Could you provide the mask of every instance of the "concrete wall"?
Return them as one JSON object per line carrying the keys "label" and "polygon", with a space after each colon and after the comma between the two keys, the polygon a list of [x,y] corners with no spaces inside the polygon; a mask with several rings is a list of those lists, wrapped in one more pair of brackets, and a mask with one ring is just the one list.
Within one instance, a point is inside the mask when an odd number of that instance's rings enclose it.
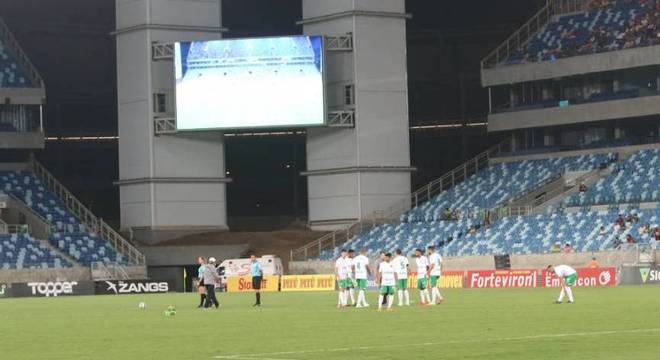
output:
{"label": "concrete wall", "polygon": [[523,82],[557,78],[569,76],[624,69],[660,64],[660,45],[628,49],[589,55],[578,56],[549,61],[508,66],[504,65],[489,69],[482,69],[481,73],[482,83],[484,87],[509,84],[514,84]]}
{"label": "concrete wall", "polygon": [[34,269],[12,270],[0,270],[0,283],[14,283],[38,281],[88,281],[92,280],[90,268],[86,267],[72,267],[74,268],[51,269]]}
{"label": "concrete wall", "polygon": [[[352,108],[355,112],[355,128],[310,128],[307,134],[307,170],[304,174],[308,176],[309,222],[314,230],[328,230],[370,215],[375,211],[384,209],[408,198],[410,193],[410,162],[408,122],[405,9],[404,0],[340,0],[336,1],[318,0],[303,0],[303,30],[305,34],[337,36],[353,33],[353,52],[329,52],[327,60],[327,102],[330,110]],[[344,106],[343,87],[350,84],[354,84],[355,106]]]}
{"label": "concrete wall", "polygon": [[[608,120],[647,116],[660,114],[660,95],[626,99],[606,101],[574,105],[562,108],[557,107],[516,111],[488,115],[488,131],[491,132],[520,129],[552,126]],[[655,117],[649,121],[658,121]]]}
{"label": "concrete wall", "polygon": [[249,245],[245,244],[239,245],[214,245],[203,246],[199,245],[183,246],[159,246],[141,247],[140,250],[146,257],[147,265],[151,267],[156,266],[183,266],[195,264],[198,256],[213,257],[217,258],[219,263],[225,259],[238,258],[244,256],[249,249]]}
{"label": "concrete wall", "polygon": [[[636,258],[635,252],[612,251],[607,252],[585,253],[557,254],[519,255],[510,255],[512,269],[541,269],[551,264],[564,264],[575,267],[586,267],[592,257],[596,257],[602,266],[606,267],[619,267],[625,264],[629,264],[634,262]],[[494,256],[467,256],[465,257],[444,257],[443,270],[486,270],[495,269]],[[323,274],[334,273],[334,261],[307,261],[305,262],[289,262],[289,272],[292,274]],[[410,258],[411,270],[416,271],[414,258]]]}
{"label": "concrete wall", "polygon": [[0,132],[0,149],[44,149],[45,145],[45,141],[44,132]]}
{"label": "concrete wall", "polygon": [[202,229],[206,231],[227,229],[225,185],[230,180],[225,177],[224,146],[223,135],[216,133],[154,136],[153,93],[174,94],[173,61],[151,61],[151,46],[153,42],[170,43],[177,41],[219,39],[222,33],[219,0],[116,0],[119,137],[119,172],[121,227],[123,231],[135,230],[136,239],[149,243],[165,240],[184,233],[193,233]]}

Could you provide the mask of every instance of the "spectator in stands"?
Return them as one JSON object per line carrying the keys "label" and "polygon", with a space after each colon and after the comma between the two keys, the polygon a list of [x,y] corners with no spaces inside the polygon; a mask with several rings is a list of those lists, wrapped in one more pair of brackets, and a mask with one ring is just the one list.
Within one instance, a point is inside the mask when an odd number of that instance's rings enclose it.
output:
{"label": "spectator in stands", "polygon": [[560,242],[557,242],[551,247],[550,252],[554,254],[555,253],[560,253],[561,251],[561,246]]}
{"label": "spectator in stands", "polygon": [[660,241],[660,226],[656,226],[655,230],[654,231],[654,237],[655,241]]}
{"label": "spectator in stands", "polygon": [[620,249],[620,248],[623,243],[618,236],[616,236],[613,242],[613,248],[616,249]]}
{"label": "spectator in stands", "polygon": [[629,244],[634,244],[636,243],[636,239],[630,234],[629,233],[626,237],[626,243]]}
{"label": "spectator in stands", "polygon": [[621,214],[620,214],[615,221],[615,225],[614,226],[615,230],[620,231],[624,231],[626,228],[626,222],[624,216]]}
{"label": "spectator in stands", "polygon": [[634,213],[629,214],[626,219],[626,222],[631,223],[636,223],[639,221],[639,217],[636,213],[632,212]]}
{"label": "spectator in stands", "polygon": [[563,249],[564,254],[565,253],[569,253],[573,252],[573,249],[570,243],[566,243]]}
{"label": "spectator in stands", "polygon": [[593,257],[590,262],[589,262],[587,267],[593,269],[600,268],[600,265],[596,258],[597,257]]}
{"label": "spectator in stands", "polygon": [[587,190],[588,190],[586,185],[582,182],[581,184],[580,182],[579,188],[579,192],[583,192],[582,193],[587,192]]}
{"label": "spectator in stands", "polygon": [[650,234],[651,230],[651,228],[650,224],[646,223],[648,224],[646,224],[642,226],[638,229],[638,233],[640,236]]}
{"label": "spectator in stands", "polygon": [[606,226],[601,226],[599,230],[599,235],[604,236],[608,234],[608,232],[605,227]]}

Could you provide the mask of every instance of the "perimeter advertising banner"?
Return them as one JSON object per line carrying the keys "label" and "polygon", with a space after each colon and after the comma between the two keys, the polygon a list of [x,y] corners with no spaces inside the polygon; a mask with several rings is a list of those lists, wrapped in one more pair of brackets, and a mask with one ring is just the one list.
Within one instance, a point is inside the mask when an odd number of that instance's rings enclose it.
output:
{"label": "perimeter advertising banner", "polygon": [[[227,292],[249,292],[253,291],[252,286],[252,276],[242,276],[238,277],[227,277]],[[261,291],[266,292],[275,292],[279,290],[279,276],[263,276],[261,284]]]}
{"label": "perimeter advertising banner", "polygon": [[[441,276],[439,280],[438,287],[443,289],[456,288],[464,288],[465,271],[443,271]],[[416,273],[410,273],[408,279],[408,288],[413,289],[417,289],[417,282],[418,278]]]}
{"label": "perimeter advertising banner", "polygon": [[538,286],[538,270],[469,270],[467,273],[467,282],[466,287],[471,288],[534,288]]}
{"label": "perimeter advertising banner", "polygon": [[49,281],[45,282],[11,283],[11,295],[14,297],[53,297],[79,295],[94,295],[94,283],[90,281]]}
{"label": "perimeter advertising banner", "polygon": [[[610,267],[604,268],[580,268],[576,269],[578,276],[576,283],[576,286],[581,287],[589,287],[612,286],[616,285],[616,268]],[[559,287],[559,278],[554,273],[550,273],[544,270],[542,275],[543,287]]]}
{"label": "perimeter advertising banner", "polygon": [[137,294],[164,293],[173,291],[174,287],[174,281],[170,280],[115,280],[111,281],[99,281],[95,282],[95,293],[98,295],[114,295]]}
{"label": "perimeter advertising banner", "polygon": [[660,267],[655,266],[634,266],[632,267],[623,267],[621,273],[621,280],[623,284],[638,285],[660,285]]}
{"label": "perimeter advertising banner", "polygon": [[335,290],[335,274],[322,274],[320,275],[285,275],[281,276],[281,291],[324,291]]}

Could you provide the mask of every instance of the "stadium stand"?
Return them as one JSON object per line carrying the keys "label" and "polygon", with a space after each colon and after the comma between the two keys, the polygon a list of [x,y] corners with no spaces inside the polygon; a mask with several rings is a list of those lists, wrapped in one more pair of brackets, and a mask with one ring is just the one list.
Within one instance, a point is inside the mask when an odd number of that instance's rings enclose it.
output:
{"label": "stadium stand", "polygon": [[12,55],[8,50],[2,40],[0,38],[0,87],[5,87],[9,88],[16,87],[24,87],[29,86],[29,82],[22,69],[21,70]]}
{"label": "stadium stand", "polygon": [[659,44],[660,40],[660,33],[658,27],[660,20],[660,2],[653,0],[623,0],[613,1],[599,0],[591,3],[588,11],[579,13],[562,16],[550,23],[522,49],[511,55],[507,60],[506,64],[518,64],[532,62],[553,60],[561,58]]}
{"label": "stadium stand", "polygon": [[[617,162],[618,154],[613,153],[508,162],[491,165],[459,184],[403,215],[400,222],[379,225],[340,246],[357,249],[365,247],[371,255],[383,249],[390,250],[400,248],[406,253],[410,253],[416,248],[434,244],[440,246],[440,252],[446,256],[549,253],[553,246],[569,243],[576,252],[601,251],[625,246],[627,235],[633,235],[637,244],[648,244],[651,240],[650,231],[642,231],[643,225],[651,229],[660,225],[660,208],[640,208],[639,202],[653,203],[660,200],[660,149],[645,149],[634,152],[629,158]],[[572,195],[564,200],[564,206],[582,206],[557,208],[522,216],[504,216],[487,223],[482,214],[475,216],[468,215],[448,220],[441,214],[444,209],[467,211],[472,208],[488,209],[503,204],[565,171],[586,171],[608,165],[613,172],[599,180],[586,192]],[[325,250],[318,259],[327,260],[338,256],[339,248]],[[614,221],[620,216],[626,218],[625,227],[617,226]],[[585,205],[609,204],[610,206],[592,210]]]}
{"label": "stadium stand", "polygon": [[108,243],[93,233],[72,214],[55,194],[47,190],[41,182],[33,173],[22,171],[0,172],[0,191],[13,195],[22,201],[48,222],[51,226],[50,243],[66,253],[83,265],[89,265],[93,262],[118,263],[126,262]]}
{"label": "stadium stand", "polygon": [[600,180],[593,186],[585,192],[574,195],[566,200],[567,206],[582,206],[606,204],[652,202],[660,202],[660,149],[649,149],[636,152],[626,160],[615,165],[614,170],[612,174]]}
{"label": "stadium stand", "polygon": [[22,234],[0,234],[0,268],[5,269],[49,268],[54,268],[71,267],[71,264],[56,253],[41,243],[37,240],[33,239],[27,234]]}
{"label": "stadium stand", "polygon": [[411,210],[402,216],[402,221],[411,222],[432,221],[441,217],[444,209],[448,208],[466,213],[471,213],[477,210],[491,208],[523,193],[567,171],[584,171],[596,168],[615,159],[613,154],[599,154],[571,157],[562,157],[550,159],[499,163],[488,167],[485,171],[479,172],[451,189],[440,194],[430,201]]}

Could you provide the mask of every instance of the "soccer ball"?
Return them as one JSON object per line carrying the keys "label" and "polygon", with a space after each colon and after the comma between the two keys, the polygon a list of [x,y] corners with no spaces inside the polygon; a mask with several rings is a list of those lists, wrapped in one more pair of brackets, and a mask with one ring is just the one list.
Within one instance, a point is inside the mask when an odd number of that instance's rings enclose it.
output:
{"label": "soccer ball", "polygon": [[138,308],[141,310],[145,310],[147,306],[145,302],[141,302],[138,304]]}

